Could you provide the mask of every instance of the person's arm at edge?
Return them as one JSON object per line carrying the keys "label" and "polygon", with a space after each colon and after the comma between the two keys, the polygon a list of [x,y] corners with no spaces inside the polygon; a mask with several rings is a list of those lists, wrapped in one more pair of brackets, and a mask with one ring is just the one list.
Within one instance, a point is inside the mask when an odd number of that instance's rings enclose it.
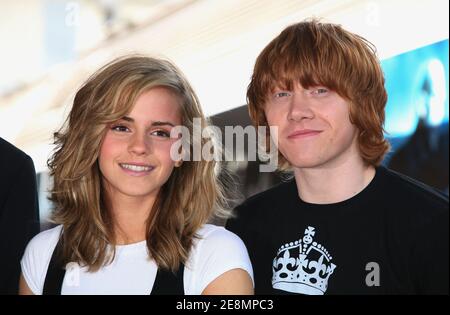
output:
{"label": "person's arm at edge", "polygon": [[203,290],[202,295],[253,295],[254,293],[253,285],[252,280],[249,274],[245,270],[238,268],[227,271],[215,279]]}
{"label": "person's arm at edge", "polygon": [[22,273],[21,272],[19,283],[19,295],[34,295],[34,294],[31,290],[26,282],[26,281]]}

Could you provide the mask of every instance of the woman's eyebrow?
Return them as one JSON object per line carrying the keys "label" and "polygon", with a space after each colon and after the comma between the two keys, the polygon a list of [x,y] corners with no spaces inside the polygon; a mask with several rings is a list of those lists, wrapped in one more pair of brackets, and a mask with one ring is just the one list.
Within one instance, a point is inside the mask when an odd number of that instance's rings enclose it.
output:
{"label": "woman's eyebrow", "polygon": [[168,125],[174,127],[175,127],[175,124],[171,123],[173,122],[165,121],[153,121],[151,125],[154,126],[161,126]]}
{"label": "woman's eyebrow", "polygon": [[[170,126],[175,127],[175,124],[169,121],[152,121],[151,124],[151,126],[166,126],[166,125]],[[122,120],[130,122],[133,122],[136,121],[132,118],[127,116],[125,116],[120,119]]]}

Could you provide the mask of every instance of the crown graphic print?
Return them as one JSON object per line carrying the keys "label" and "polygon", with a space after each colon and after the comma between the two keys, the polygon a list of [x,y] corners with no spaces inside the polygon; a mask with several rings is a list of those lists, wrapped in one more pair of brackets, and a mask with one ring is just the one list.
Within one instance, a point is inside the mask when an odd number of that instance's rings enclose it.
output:
{"label": "crown graphic print", "polygon": [[311,295],[323,295],[326,291],[328,287],[328,281],[337,266],[331,262],[332,257],[324,246],[312,240],[316,232],[314,227],[308,226],[305,230],[303,238],[286,244],[280,247],[274,260],[272,268],[273,272],[272,283],[273,288],[289,292]]}

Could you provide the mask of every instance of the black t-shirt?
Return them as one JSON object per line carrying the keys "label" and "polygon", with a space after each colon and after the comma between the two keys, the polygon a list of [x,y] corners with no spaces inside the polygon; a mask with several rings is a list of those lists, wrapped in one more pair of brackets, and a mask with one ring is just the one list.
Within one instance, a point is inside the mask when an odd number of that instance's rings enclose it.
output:
{"label": "black t-shirt", "polygon": [[250,198],[235,209],[237,217],[227,222],[227,228],[241,237],[248,249],[254,270],[255,294],[448,294],[449,274],[449,215],[448,198],[425,185],[380,166],[373,180],[364,190],[352,198],[338,203],[322,205],[306,203],[299,198],[295,179],[285,183]]}

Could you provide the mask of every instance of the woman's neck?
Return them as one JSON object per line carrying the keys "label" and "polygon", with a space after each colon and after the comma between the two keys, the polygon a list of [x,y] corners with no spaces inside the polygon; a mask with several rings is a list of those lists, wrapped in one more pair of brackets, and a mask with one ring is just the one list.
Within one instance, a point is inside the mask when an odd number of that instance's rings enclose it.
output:
{"label": "woman's neck", "polygon": [[110,199],[109,207],[112,219],[114,223],[114,227],[115,245],[124,245],[139,242],[146,239],[147,222],[156,198],[138,198],[127,196],[121,196],[117,194]]}

